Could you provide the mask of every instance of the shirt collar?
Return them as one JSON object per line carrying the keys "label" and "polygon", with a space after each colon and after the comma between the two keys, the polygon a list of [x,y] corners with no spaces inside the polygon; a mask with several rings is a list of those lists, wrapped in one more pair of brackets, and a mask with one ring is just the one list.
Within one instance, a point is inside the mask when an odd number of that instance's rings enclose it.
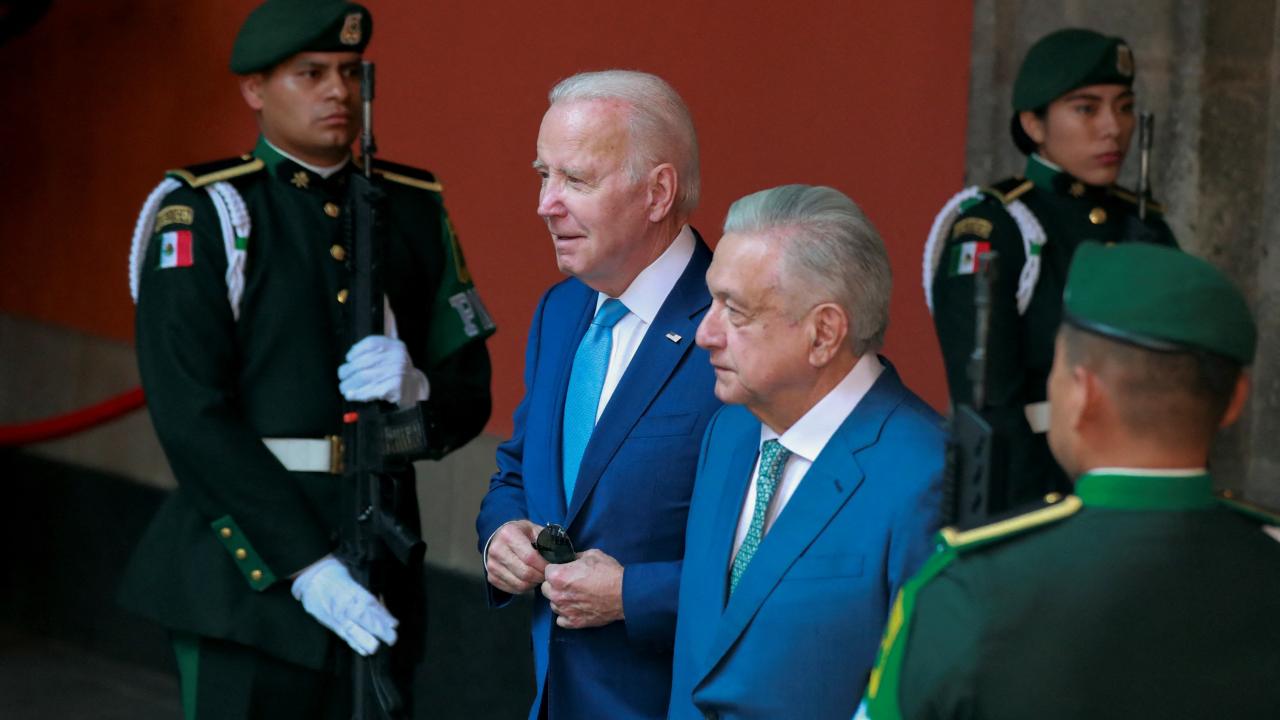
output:
{"label": "shirt collar", "polygon": [[1049,192],[1068,195],[1078,198],[1087,196],[1096,202],[1106,191],[1105,187],[1087,185],[1056,164],[1033,152],[1028,158],[1024,174],[1026,178],[1032,181],[1037,188]]}
{"label": "shirt collar", "polygon": [[1204,468],[1147,469],[1131,468],[1096,468],[1084,474],[1076,481],[1075,492],[1087,506],[1129,510],[1181,510],[1204,509],[1215,505],[1211,477]]}
{"label": "shirt collar", "polygon": [[761,444],[770,439],[778,439],[785,448],[813,463],[831,438],[868,392],[884,369],[876,354],[870,352],[863,355],[845,377],[786,431],[781,436],[765,424],[761,425]]}
{"label": "shirt collar", "polygon": [[[693,255],[695,244],[693,231],[685,224],[668,248],[639,274],[618,298],[630,312],[636,315],[647,325],[652,324],[661,307],[683,273]],[[609,298],[605,293],[598,293],[596,310]]]}
{"label": "shirt collar", "polygon": [[350,155],[338,164],[326,167],[318,166],[304,162],[277,147],[261,134],[254,153],[255,157],[261,158],[269,170],[274,171],[275,167],[283,160],[287,160],[296,164],[323,178],[328,178],[344,168],[351,160]]}

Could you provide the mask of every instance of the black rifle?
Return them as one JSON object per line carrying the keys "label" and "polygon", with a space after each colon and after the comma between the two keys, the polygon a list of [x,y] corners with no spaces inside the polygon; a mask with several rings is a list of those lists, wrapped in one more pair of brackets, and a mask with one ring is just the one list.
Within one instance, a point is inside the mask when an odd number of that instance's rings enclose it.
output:
{"label": "black rifle", "polygon": [[[343,480],[345,517],[339,554],[356,581],[380,598],[389,558],[411,567],[421,563],[426,545],[397,518],[398,486],[414,458],[422,456],[427,448],[426,424],[419,405],[401,411],[384,402],[346,402],[343,417]],[[348,179],[346,229],[353,280],[349,298],[350,344],[384,331],[384,297],[381,279],[380,211],[386,195],[373,181],[372,167],[375,148],[371,126],[375,68],[371,62],[362,62],[363,129],[361,139],[363,174],[353,173]],[[364,720],[404,717],[404,699],[391,674],[389,649],[383,644],[373,656],[365,657],[353,653],[353,719]]]}
{"label": "black rifle", "polygon": [[943,498],[944,525],[965,529],[981,524],[1002,502],[1006,491],[1005,478],[1004,448],[989,422],[981,414],[986,405],[987,363],[987,348],[991,315],[991,296],[996,274],[997,252],[981,253],[976,260],[978,268],[975,278],[975,345],[970,357],[968,370],[972,391],[972,404],[956,404],[953,409],[947,446]]}
{"label": "black rifle", "polygon": [[1154,117],[1152,113],[1144,112],[1139,114],[1139,140],[1140,162],[1139,179],[1137,191],[1138,199],[1138,216],[1140,220],[1145,221],[1147,213],[1148,197],[1149,192],[1150,154],[1153,140],[1154,124]]}

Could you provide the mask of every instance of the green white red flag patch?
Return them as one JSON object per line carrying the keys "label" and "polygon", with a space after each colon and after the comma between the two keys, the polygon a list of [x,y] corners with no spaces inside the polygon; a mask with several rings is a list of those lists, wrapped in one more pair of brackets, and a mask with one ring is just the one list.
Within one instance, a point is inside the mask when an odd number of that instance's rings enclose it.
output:
{"label": "green white red flag patch", "polygon": [[189,267],[193,264],[192,232],[188,230],[177,230],[160,234],[161,242],[159,268],[162,269],[180,267]]}
{"label": "green white red flag patch", "polygon": [[990,243],[982,241],[969,241],[958,246],[954,254],[955,264],[952,271],[952,275],[965,275],[974,274],[978,269],[980,255],[990,251]]}

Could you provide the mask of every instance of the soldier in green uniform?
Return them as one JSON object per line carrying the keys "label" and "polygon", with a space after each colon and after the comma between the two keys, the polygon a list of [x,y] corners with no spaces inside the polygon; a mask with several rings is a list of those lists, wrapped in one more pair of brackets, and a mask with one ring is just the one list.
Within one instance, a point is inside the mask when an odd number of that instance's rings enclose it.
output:
{"label": "soldier in green uniform", "polygon": [[1078,244],[1089,239],[1110,244],[1140,240],[1172,246],[1176,244],[1155,203],[1148,203],[1145,221],[1138,219],[1136,195],[1115,185],[1135,127],[1132,52],[1123,40],[1080,29],[1066,29],[1045,36],[1028,51],[1014,84],[1011,130],[1017,147],[1028,156],[1025,174],[987,187],[972,187],[954,196],[935,221],[926,251],[924,285],[944,358],[952,404],[970,404],[973,400],[967,369],[975,338],[974,281],[981,252],[998,252],[990,321],[986,402],[983,414],[1003,441],[1006,457],[995,473],[1007,486],[992,488],[991,510],[1001,511],[1067,487],[1066,477],[1053,461],[1043,436],[1047,421],[1044,390],[1053,355],[1053,338],[1060,319],[1062,290],[1069,264]]}
{"label": "soldier in green uniform", "polygon": [[[428,172],[376,160],[375,181],[385,190],[383,283],[387,299],[386,331],[349,347],[347,304],[352,271],[344,226],[347,177],[360,170],[349,149],[360,128],[360,57],[371,36],[371,16],[363,6],[335,0],[269,0],[251,13],[237,36],[231,60],[245,101],[256,114],[262,134],[249,155],[170,172],[143,207],[135,233],[131,281],[137,304],[137,355],[152,419],[178,483],[140,542],[120,590],[124,605],[172,630],[187,718],[349,718],[349,680],[338,677],[347,658],[342,644],[365,656],[391,644],[393,672],[403,680],[421,649],[425,620],[420,567],[387,573],[379,599],[359,585],[334,553],[343,510],[332,439],[341,433],[343,400],[378,400],[422,408],[429,421],[430,458],[438,458],[474,437],[488,420],[490,365],[484,339],[495,330],[476,294],[442,202],[441,187]],[[402,521],[417,529],[418,513],[411,473],[392,502]]]}
{"label": "soldier in green uniform", "polygon": [[1058,334],[1049,388],[1052,414],[1048,440],[1056,459],[1075,480],[1075,495],[1048,498],[1036,510],[966,532],[943,529],[937,552],[905,587],[894,605],[864,708],[874,720],[937,718],[1120,718],[1280,718],[1280,518],[1242,503],[1214,498],[1206,465],[1215,434],[1237,418],[1248,393],[1247,368],[1256,350],[1256,327],[1241,293],[1212,265],[1173,249],[1147,244],[1106,246],[1090,243],[1079,247],[1065,287],[1063,325]]}

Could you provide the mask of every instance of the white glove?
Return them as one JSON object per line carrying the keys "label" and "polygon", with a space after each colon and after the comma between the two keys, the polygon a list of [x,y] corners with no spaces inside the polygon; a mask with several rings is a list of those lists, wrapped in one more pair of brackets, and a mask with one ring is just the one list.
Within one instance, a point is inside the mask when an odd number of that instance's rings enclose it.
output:
{"label": "white glove", "polygon": [[379,640],[389,646],[394,645],[397,639],[396,629],[398,622],[374,596],[354,580],[343,563],[330,554],[320,559],[303,570],[294,581],[291,588],[293,596],[301,602],[305,610],[322,624],[343,639],[355,651],[364,656],[372,655],[379,648]]}
{"label": "white glove", "polygon": [[414,366],[404,343],[399,340],[382,335],[372,335],[364,338],[352,346],[346,356],[346,362],[338,368],[340,391],[347,400],[356,401],[383,400],[394,403],[403,408],[428,399],[430,391],[429,383],[425,375]]}

